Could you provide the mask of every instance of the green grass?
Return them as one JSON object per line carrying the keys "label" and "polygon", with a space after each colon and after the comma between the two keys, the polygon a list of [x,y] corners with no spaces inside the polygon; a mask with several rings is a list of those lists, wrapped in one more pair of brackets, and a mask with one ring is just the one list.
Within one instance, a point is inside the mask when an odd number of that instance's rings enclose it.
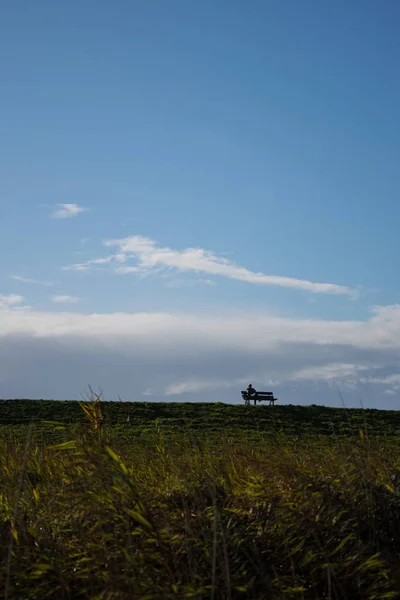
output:
{"label": "green grass", "polygon": [[[153,428],[156,418],[166,428],[174,430],[182,428],[209,434],[230,430],[250,433],[279,431],[295,435],[314,434],[327,435],[352,435],[361,427],[366,427],[368,434],[375,436],[400,436],[400,411],[385,411],[373,409],[356,409],[334,408],[313,405],[304,407],[290,405],[270,407],[263,405],[247,407],[243,405],[233,405],[218,403],[102,402],[102,410],[105,423],[111,426],[123,426],[124,430],[144,431]],[[0,425],[22,425],[32,422],[39,423],[56,421],[65,424],[84,423],[85,417],[77,401],[15,400],[1,400],[0,405]]]}
{"label": "green grass", "polygon": [[19,400],[0,402],[0,596],[10,599],[177,599],[181,598],[240,599],[379,599],[400,597],[400,461],[398,437],[400,413],[288,406],[249,407],[218,404],[84,403]]}

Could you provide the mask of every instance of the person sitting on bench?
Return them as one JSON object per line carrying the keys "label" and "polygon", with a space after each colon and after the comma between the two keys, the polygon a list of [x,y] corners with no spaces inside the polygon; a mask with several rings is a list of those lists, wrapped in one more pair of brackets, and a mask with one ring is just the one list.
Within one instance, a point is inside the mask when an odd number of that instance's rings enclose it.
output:
{"label": "person sitting on bench", "polygon": [[247,392],[250,399],[252,397],[257,393],[255,389],[252,385],[251,382],[247,388]]}
{"label": "person sitting on bench", "polygon": [[250,383],[246,390],[241,390],[242,397],[246,405],[250,405],[251,400],[253,400],[255,406],[257,402],[268,401],[270,405],[274,405],[274,404],[277,399],[274,397],[272,392],[267,392],[257,391]]}

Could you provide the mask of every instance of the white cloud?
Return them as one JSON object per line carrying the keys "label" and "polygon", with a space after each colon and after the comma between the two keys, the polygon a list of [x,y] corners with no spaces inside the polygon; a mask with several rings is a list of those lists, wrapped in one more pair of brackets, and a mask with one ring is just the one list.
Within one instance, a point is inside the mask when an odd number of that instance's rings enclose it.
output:
{"label": "white cloud", "polygon": [[19,306],[24,301],[24,297],[19,295],[14,294],[4,295],[0,294],[0,309],[2,310],[6,309],[11,309]]}
{"label": "white cloud", "polygon": [[259,272],[254,272],[238,265],[231,261],[201,248],[189,248],[182,250],[175,250],[168,247],[159,247],[153,239],[140,236],[131,236],[126,238],[106,241],[105,245],[109,247],[116,247],[119,252],[104,259],[96,259],[63,268],[75,270],[87,270],[95,263],[101,261],[125,263],[129,260],[133,260],[137,263],[133,265],[116,266],[115,272],[122,274],[150,272],[158,268],[167,269],[218,276],[249,283],[263,285],[271,285],[308,291],[314,293],[343,294],[354,297],[356,293],[354,289],[344,286],[331,283],[322,283],[289,277],[270,275]]}
{"label": "white cloud", "polygon": [[[324,347],[331,344],[354,345],[360,347],[400,348],[400,305],[385,307],[373,307],[370,318],[366,321],[332,321],[312,319],[293,319],[262,314],[250,316],[246,313],[231,315],[201,315],[162,313],[114,313],[108,314],[52,313],[33,311],[15,319],[9,318],[5,323],[0,319],[3,333],[9,333],[25,331],[38,335],[50,335],[61,330],[67,335],[76,334],[95,336],[112,333],[122,336],[144,336],[150,339],[155,335],[161,337],[165,334],[175,341],[190,339],[195,335],[196,340],[228,348],[240,346],[250,349],[254,352],[261,352],[283,342],[296,343],[314,343]],[[10,295],[1,297],[7,306],[19,303],[23,300],[22,296]],[[348,363],[343,363],[347,368]]]}
{"label": "white cloud", "polygon": [[60,219],[69,218],[74,217],[83,212],[87,212],[89,210],[86,208],[84,208],[72,203],[68,203],[66,204],[57,204],[58,208],[53,211],[50,215],[51,218]]}
{"label": "white cloud", "polygon": [[57,303],[68,303],[70,304],[79,302],[81,300],[79,297],[68,295],[55,295],[51,297],[52,302]]}
{"label": "white cloud", "polygon": [[[254,272],[239,266],[225,258],[219,257],[212,252],[199,248],[188,248],[180,251],[165,247],[160,247],[151,239],[139,236],[132,236],[124,239],[106,241],[106,245],[117,247],[122,254],[128,257],[138,259],[141,269],[151,269],[158,266],[177,269],[181,271],[191,271],[229,278],[250,283],[266,285],[275,285],[290,288],[302,289],[318,293],[345,294],[354,293],[347,287],[329,283],[318,283],[294,278],[268,275]],[[122,267],[118,272],[127,273],[126,269]]]}
{"label": "white cloud", "polygon": [[40,285],[50,287],[52,287],[56,284],[53,282],[46,281],[23,277],[18,275],[10,275],[10,278],[17,281],[28,284]]}

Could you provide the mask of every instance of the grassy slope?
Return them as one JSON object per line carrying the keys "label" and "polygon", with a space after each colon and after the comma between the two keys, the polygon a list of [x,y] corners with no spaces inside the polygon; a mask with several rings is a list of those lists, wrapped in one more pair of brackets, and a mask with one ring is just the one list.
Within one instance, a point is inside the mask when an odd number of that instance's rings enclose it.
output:
{"label": "grassy slope", "polygon": [[[328,435],[357,433],[359,427],[364,427],[370,435],[398,435],[400,431],[400,411],[392,411],[332,408],[321,406],[256,406],[233,405],[218,403],[164,403],[142,402],[102,402],[102,409],[106,424],[144,428],[152,426],[157,418],[165,427],[183,427],[203,431],[216,431],[228,429],[254,431],[280,430],[286,433],[299,434],[304,433]],[[21,400],[0,400],[0,425],[47,421],[57,421],[65,423],[76,423],[84,420],[84,416],[78,402],[69,401]]]}
{"label": "grassy slope", "polygon": [[[284,599],[377,600],[400,598],[400,468],[397,434],[400,418],[399,412],[342,410],[319,407],[248,407],[219,404],[103,403],[104,429],[100,438],[93,404],[87,405],[89,420],[76,402],[14,400],[0,402],[0,597],[29,599],[162,600],[188,598],[222,600],[280,600]],[[66,442],[61,446],[51,447],[48,442]],[[368,436],[358,432],[365,424]]]}

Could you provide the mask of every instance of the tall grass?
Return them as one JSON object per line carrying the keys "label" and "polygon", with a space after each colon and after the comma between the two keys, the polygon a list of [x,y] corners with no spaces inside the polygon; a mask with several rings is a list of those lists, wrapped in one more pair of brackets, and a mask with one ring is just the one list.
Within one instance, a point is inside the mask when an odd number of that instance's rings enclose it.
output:
{"label": "tall grass", "polygon": [[0,583],[4,598],[33,599],[58,598],[167,600],[171,598],[252,599],[386,599],[399,597],[400,583],[400,488],[398,478],[400,464],[397,443],[368,438],[362,429],[354,438],[317,437],[298,438],[279,434],[250,439],[245,436],[221,436],[207,439],[180,428],[168,433],[157,423],[145,439],[120,435],[122,431],[103,426],[100,402],[82,404],[88,419],[88,426],[66,427],[63,442],[48,446],[33,427],[26,439],[0,433]]}

